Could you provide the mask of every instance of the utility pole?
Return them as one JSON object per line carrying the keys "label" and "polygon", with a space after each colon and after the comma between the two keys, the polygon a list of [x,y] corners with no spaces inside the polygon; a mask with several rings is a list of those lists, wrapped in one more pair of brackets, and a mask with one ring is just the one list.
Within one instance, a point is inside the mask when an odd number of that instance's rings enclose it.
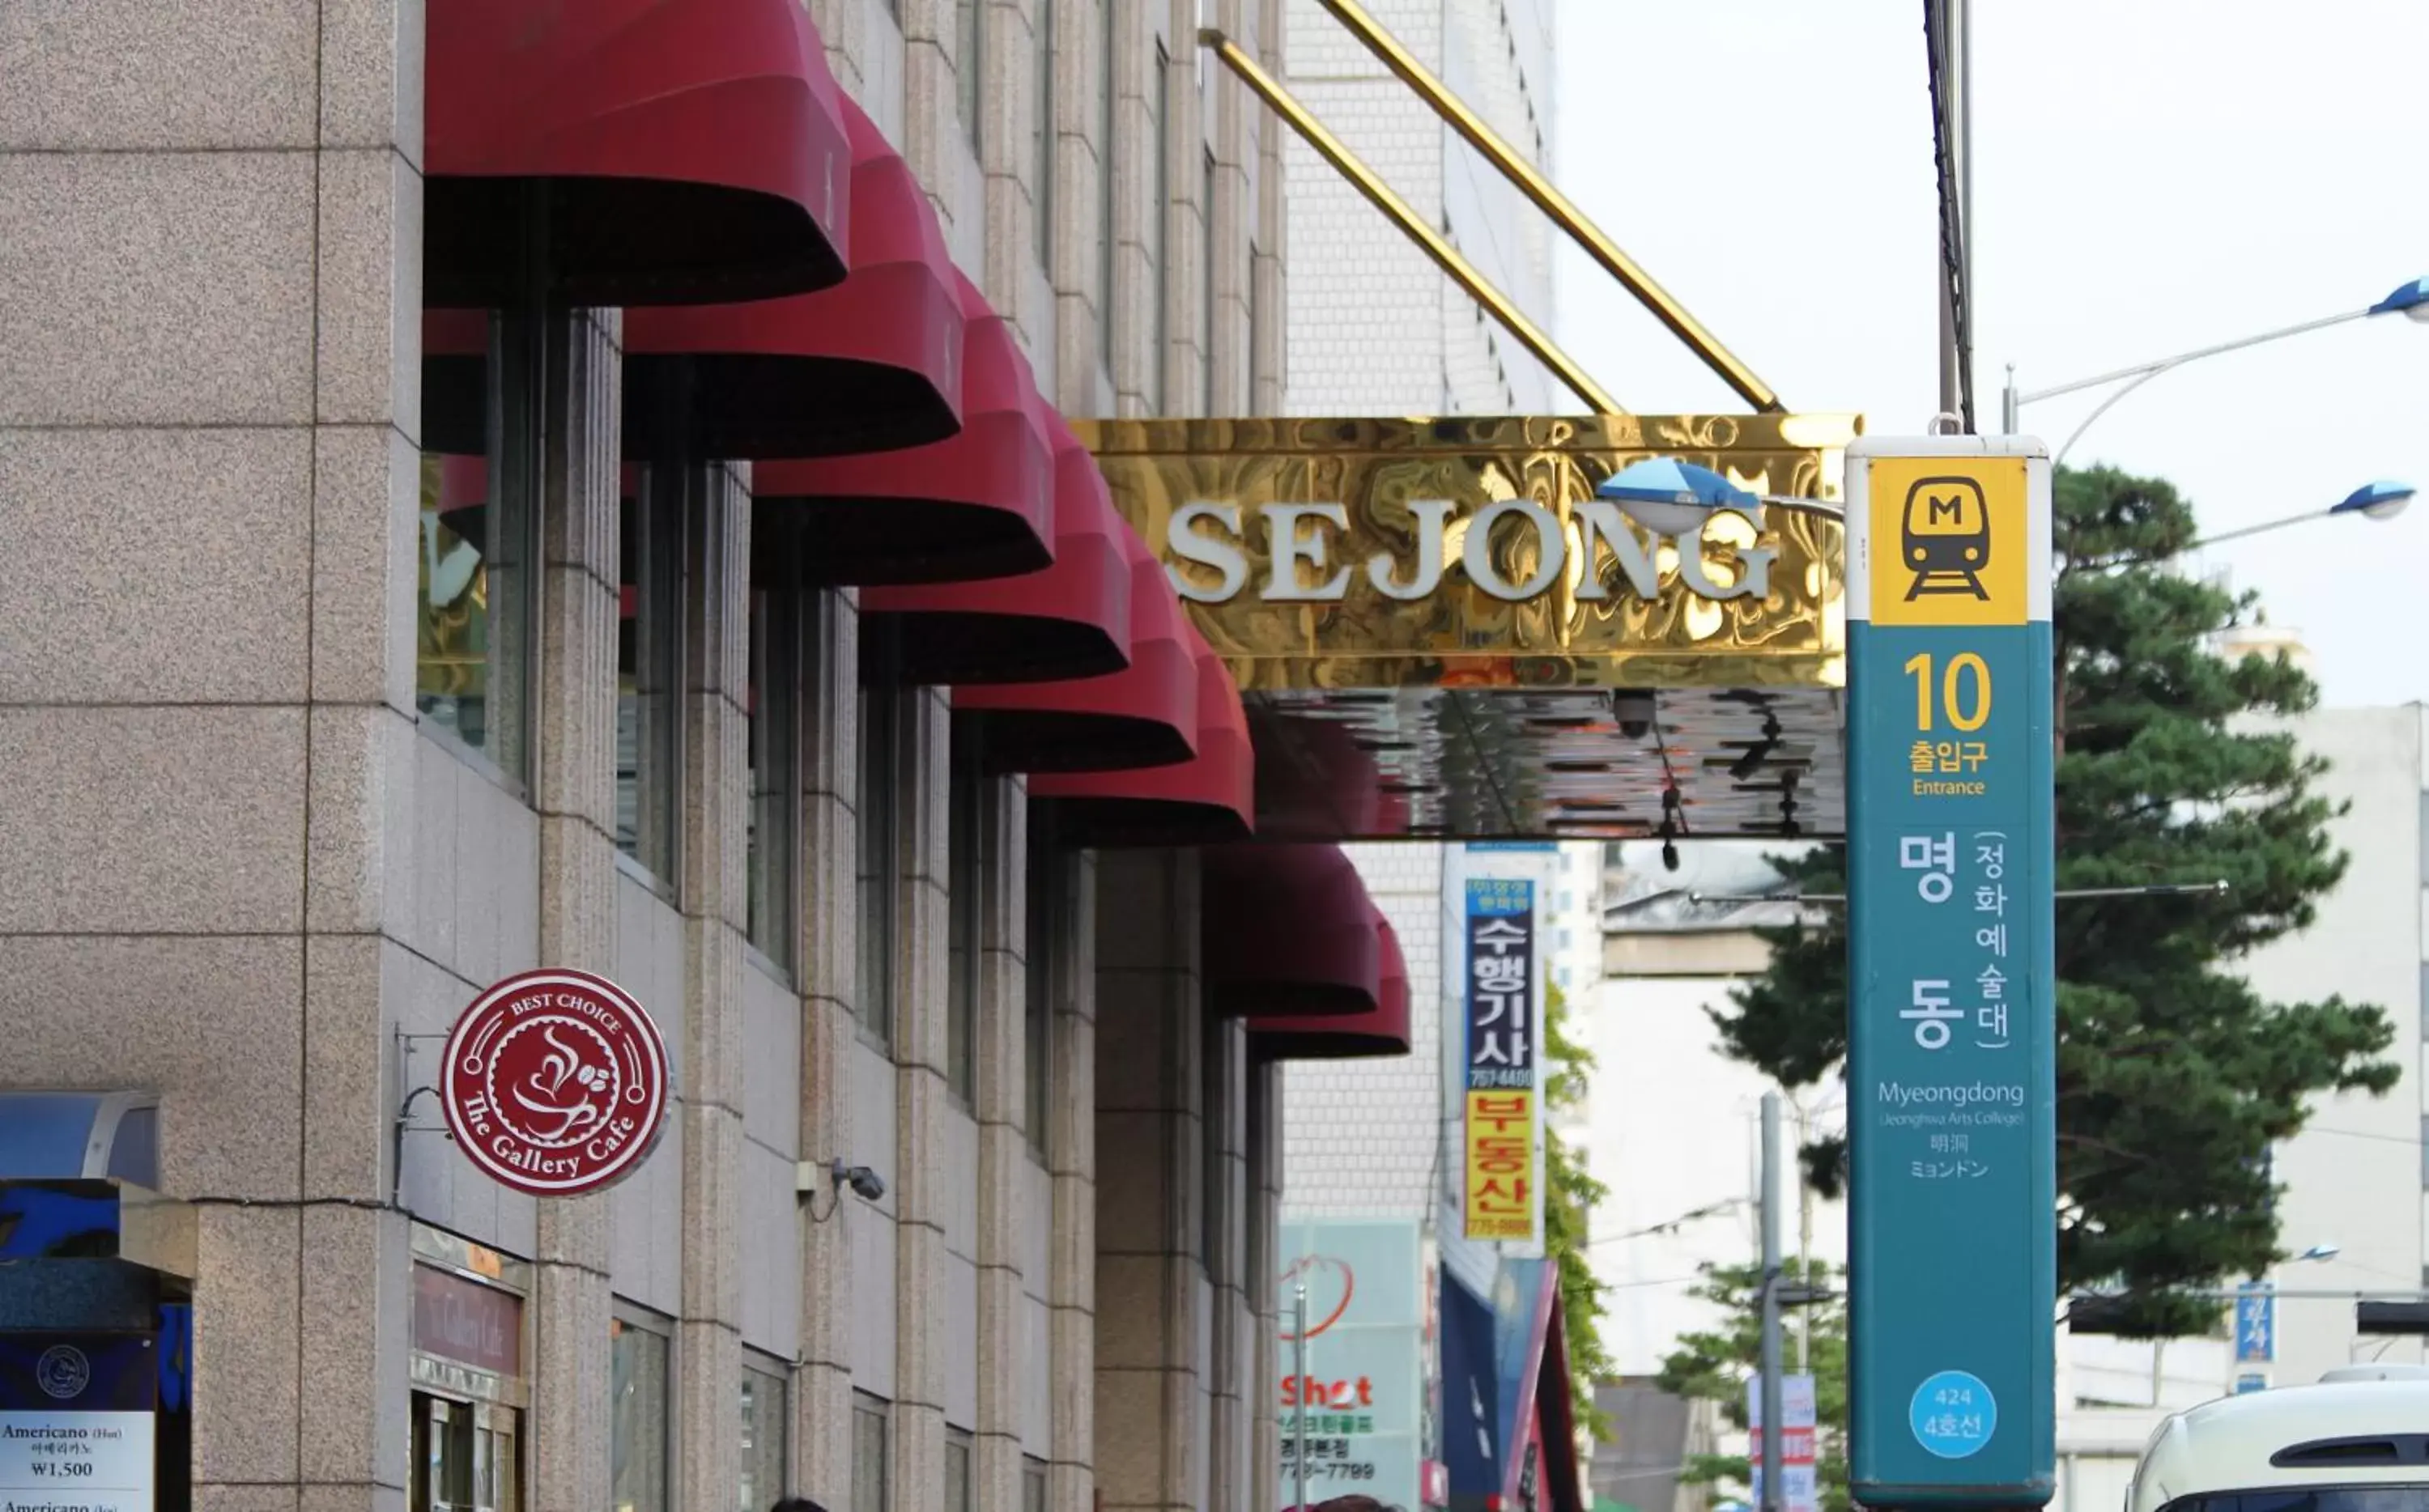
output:
{"label": "utility pole", "polygon": [[1760,1233],[1761,1237],[1760,1402],[1762,1422],[1760,1449],[1760,1512],[1782,1512],[1785,1503],[1781,1472],[1783,1421],[1782,1338],[1780,1290],[1782,1279],[1781,1246],[1780,1098],[1776,1091],[1764,1093],[1760,1105]]}
{"label": "utility pole", "polygon": [[[1810,1184],[1803,1180],[1801,1169],[1797,1175],[1799,1227],[1799,1285],[1809,1292],[1813,1290],[1811,1254],[1813,1227],[1813,1193]],[[1802,1373],[1810,1371],[1811,1309],[1809,1305],[1799,1308],[1797,1370]],[[1801,1102],[1795,1104],[1798,1159],[1811,1142],[1811,1110]]]}
{"label": "utility pole", "polygon": [[1304,1279],[1295,1284],[1294,1309],[1294,1368],[1297,1377],[1294,1397],[1297,1406],[1294,1421],[1294,1476],[1297,1512],[1307,1512],[1308,1469],[1306,1426],[1307,1415],[1305,1396],[1308,1379],[1308,1293]]}

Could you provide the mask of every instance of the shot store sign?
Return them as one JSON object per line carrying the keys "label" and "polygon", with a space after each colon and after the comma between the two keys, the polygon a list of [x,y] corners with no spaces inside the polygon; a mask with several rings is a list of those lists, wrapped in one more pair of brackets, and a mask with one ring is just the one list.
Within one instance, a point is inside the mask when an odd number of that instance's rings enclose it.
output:
{"label": "shot store sign", "polygon": [[1540,1018],[1535,958],[1534,885],[1529,879],[1471,877],[1465,883],[1464,973],[1464,1238],[1477,1241],[1530,1243],[1539,1236]]}

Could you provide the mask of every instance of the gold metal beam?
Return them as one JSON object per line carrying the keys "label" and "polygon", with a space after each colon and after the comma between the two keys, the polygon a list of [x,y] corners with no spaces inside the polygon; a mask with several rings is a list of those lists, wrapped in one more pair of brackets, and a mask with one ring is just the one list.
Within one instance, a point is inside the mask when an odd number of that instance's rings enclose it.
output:
{"label": "gold metal beam", "polygon": [[1438,115],[1578,243],[1748,403],[1760,412],[1782,412],[1785,407],[1776,393],[1558,189],[1389,34],[1354,0],[1317,0]]}
{"label": "gold metal beam", "polygon": [[1200,44],[1214,51],[1273,112],[1294,129],[1435,262],[1442,270],[1595,414],[1617,416],[1628,412],[1505,295],[1239,46],[1217,28],[1200,30]]}

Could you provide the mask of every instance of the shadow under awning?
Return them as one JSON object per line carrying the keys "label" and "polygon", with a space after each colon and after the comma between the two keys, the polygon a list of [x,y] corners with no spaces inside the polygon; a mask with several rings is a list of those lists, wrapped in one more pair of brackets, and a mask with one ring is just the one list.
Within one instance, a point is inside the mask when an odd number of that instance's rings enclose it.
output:
{"label": "shadow under awning", "polygon": [[95,1259],[120,1261],[189,1282],[196,1277],[196,1229],[194,1209],[182,1202],[118,1179],[0,1179],[0,1261]]}

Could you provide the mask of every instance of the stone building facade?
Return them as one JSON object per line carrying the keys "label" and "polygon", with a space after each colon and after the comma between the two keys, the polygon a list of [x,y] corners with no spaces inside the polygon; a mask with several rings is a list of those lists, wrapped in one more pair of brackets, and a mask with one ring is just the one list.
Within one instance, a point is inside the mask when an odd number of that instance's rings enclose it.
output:
{"label": "stone building facade", "polygon": [[[959,764],[950,688],[868,686],[858,594],[765,577],[750,463],[682,461],[676,491],[636,483],[622,444],[626,316],[615,307],[555,308],[522,329],[537,365],[527,556],[490,546],[486,592],[527,600],[518,645],[493,644],[484,707],[433,692],[429,603],[451,561],[429,500],[445,489],[424,324],[426,19],[461,1],[277,0],[240,7],[34,4],[0,15],[0,1152],[53,1093],[138,1108],[144,1176],[194,1212],[190,1504],[209,1512],[374,1512],[445,1504],[560,1512],[754,1509],[795,1490],[841,1512],[1269,1509],[1277,1482],[1272,1330],[1279,1077],[1240,1022],[1199,1012],[1196,857],[1187,849],[1077,850],[1033,837],[1025,781]],[[1196,45],[1199,25],[1219,25],[1280,72],[1281,0],[815,0],[808,9],[832,73],[923,186],[954,260],[1015,333],[1041,393],[1069,417],[1280,412],[1284,397],[1281,141],[1251,99]],[[647,1003],[669,1041],[677,1094],[661,1144],[636,1175],[598,1197],[533,1200],[486,1180],[414,1107],[451,1019],[488,982],[542,964],[606,975]],[[502,1320],[488,1391],[469,1391],[433,1317]],[[877,1202],[827,1178],[835,1161],[882,1176]],[[30,1303],[0,1272],[0,1323],[26,1326]],[[658,10],[722,13],[739,0],[670,0]]]}

